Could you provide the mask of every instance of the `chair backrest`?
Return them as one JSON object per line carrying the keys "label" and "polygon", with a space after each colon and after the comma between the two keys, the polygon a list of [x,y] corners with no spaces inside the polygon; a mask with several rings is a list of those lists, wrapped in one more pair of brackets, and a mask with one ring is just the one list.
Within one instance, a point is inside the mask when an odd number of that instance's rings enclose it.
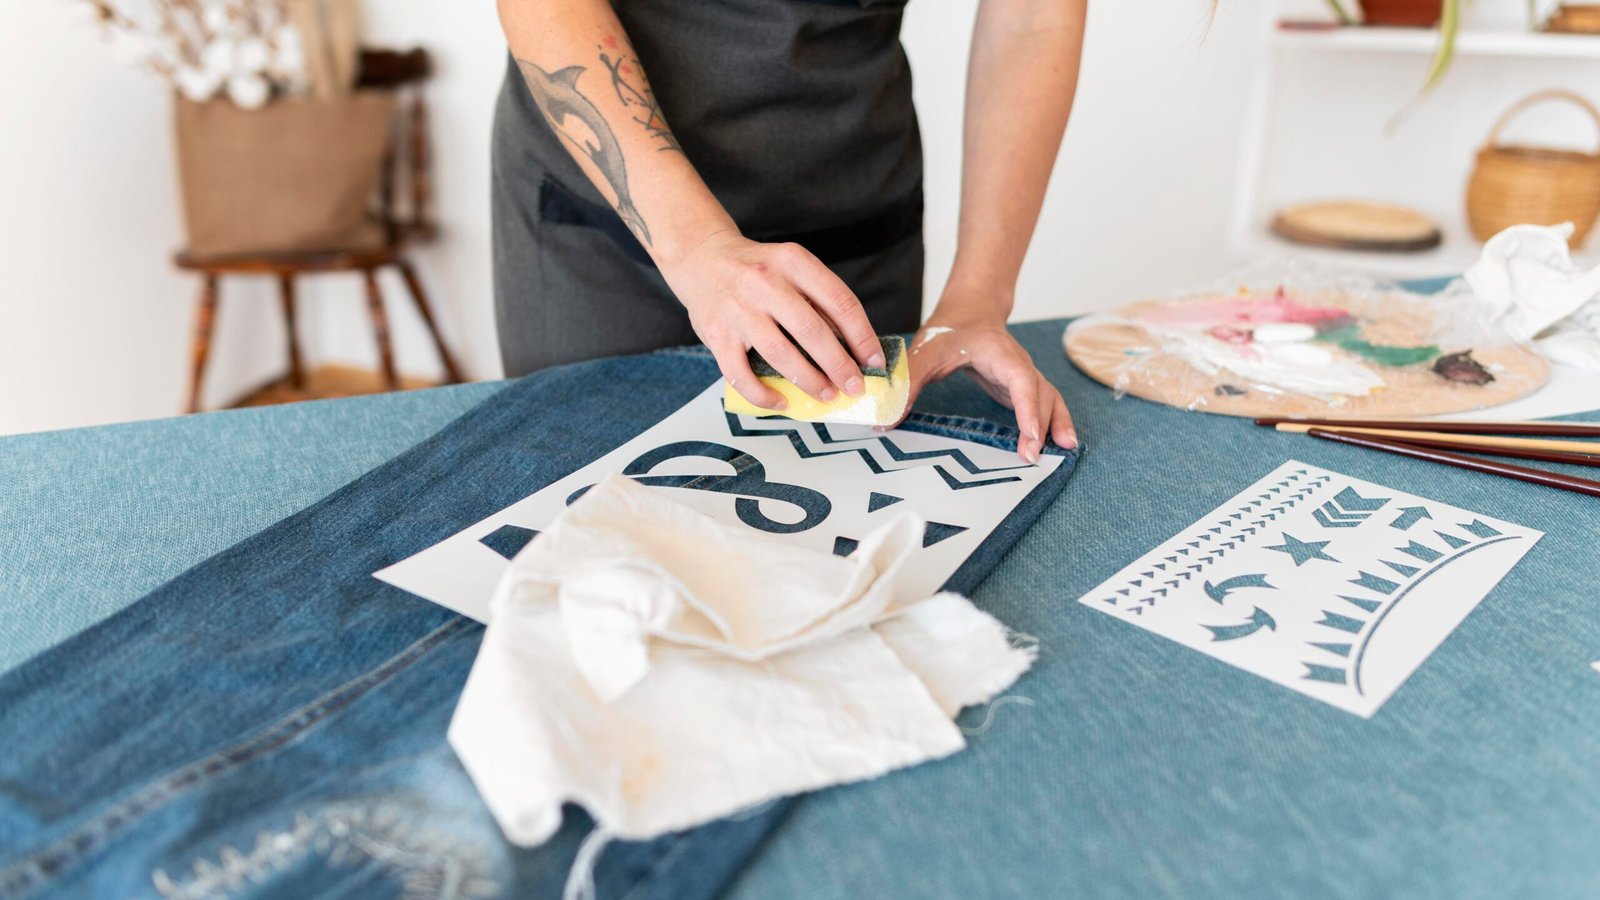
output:
{"label": "chair backrest", "polygon": [[[385,161],[379,187],[378,216],[388,229],[391,244],[408,239],[428,240],[436,236],[437,228],[432,220],[431,147],[428,135],[428,111],[421,87],[432,74],[432,60],[426,50],[415,48],[408,51],[365,49],[361,52],[357,88],[392,90],[400,94],[403,111]],[[403,203],[396,200],[403,185],[407,195]]]}

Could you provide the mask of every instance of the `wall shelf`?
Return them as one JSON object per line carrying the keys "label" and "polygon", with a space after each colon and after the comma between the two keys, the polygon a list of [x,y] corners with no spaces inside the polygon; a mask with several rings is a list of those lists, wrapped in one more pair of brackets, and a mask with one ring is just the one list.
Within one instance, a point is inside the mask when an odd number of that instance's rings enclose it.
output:
{"label": "wall shelf", "polygon": [[[1281,23],[1314,10],[1298,0],[1279,0],[1257,20],[1261,68],[1253,83],[1236,155],[1235,199],[1228,227],[1228,248],[1237,263],[1302,258],[1334,269],[1384,277],[1414,278],[1457,274],[1479,257],[1481,245],[1464,225],[1463,193],[1477,151],[1500,113],[1536,89],[1562,85],[1591,94],[1600,59],[1600,36],[1529,32],[1516,21],[1493,21],[1471,13],[1459,34],[1455,63],[1439,88],[1419,97],[1428,59],[1437,50],[1438,36],[1434,29],[1371,27],[1284,28]],[[1422,253],[1368,253],[1292,245],[1268,232],[1274,212],[1290,204],[1331,199],[1366,199],[1412,206],[1435,219],[1444,231],[1444,245]],[[1510,135],[1539,145],[1595,147],[1594,123],[1578,111],[1550,105],[1518,122]]]}
{"label": "wall shelf", "polygon": [[[1351,26],[1327,29],[1275,29],[1272,41],[1274,47],[1285,50],[1319,52],[1433,54],[1438,46],[1438,33],[1432,29]],[[1566,59],[1600,59],[1600,35],[1555,34],[1505,29],[1463,30],[1457,35],[1456,56],[1487,56]]]}

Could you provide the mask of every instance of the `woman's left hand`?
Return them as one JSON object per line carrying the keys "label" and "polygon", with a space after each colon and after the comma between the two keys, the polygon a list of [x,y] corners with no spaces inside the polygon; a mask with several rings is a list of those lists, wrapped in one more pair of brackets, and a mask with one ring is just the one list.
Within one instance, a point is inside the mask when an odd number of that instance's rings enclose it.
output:
{"label": "woman's left hand", "polygon": [[1036,368],[1030,355],[1006,328],[1003,319],[996,321],[991,315],[968,318],[941,316],[937,310],[910,342],[909,361],[911,383],[908,411],[926,385],[966,368],[976,383],[999,403],[1014,411],[1019,431],[1018,453],[1026,462],[1037,462],[1046,437],[1067,450],[1077,446],[1076,434],[1066,403],[1054,385]]}

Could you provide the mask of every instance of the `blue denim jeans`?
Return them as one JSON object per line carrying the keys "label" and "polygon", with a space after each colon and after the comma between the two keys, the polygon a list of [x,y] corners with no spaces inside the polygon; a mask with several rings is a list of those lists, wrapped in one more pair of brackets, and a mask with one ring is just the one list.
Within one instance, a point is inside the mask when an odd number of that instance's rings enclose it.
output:
{"label": "blue denim jeans", "polygon": [[[532,851],[510,847],[501,836],[444,739],[447,723],[481,636],[481,626],[371,578],[371,572],[432,544],[595,459],[692,397],[716,376],[714,364],[703,350],[682,350],[546,370],[514,383],[418,446],[306,509],[200,564],[118,614],[0,678],[0,869],[0,896],[536,896],[558,894],[589,821],[574,810],[553,841]],[[749,814],[650,842],[615,844],[600,857],[595,880],[601,897],[705,898],[719,893],[791,804],[780,802]],[[939,391],[909,427],[1014,448],[1006,412],[969,386]],[[1075,467],[1074,452],[952,577],[949,588],[969,593],[1055,497]]]}

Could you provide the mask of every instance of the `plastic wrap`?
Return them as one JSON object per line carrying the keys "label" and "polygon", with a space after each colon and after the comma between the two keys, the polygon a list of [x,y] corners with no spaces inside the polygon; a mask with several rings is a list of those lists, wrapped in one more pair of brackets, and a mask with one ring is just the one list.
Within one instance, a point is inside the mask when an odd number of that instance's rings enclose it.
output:
{"label": "plastic wrap", "polygon": [[1510,336],[1459,281],[1435,295],[1419,295],[1388,284],[1297,263],[1257,266],[1180,295],[1086,316],[1072,323],[1063,339],[1069,357],[1082,370],[1114,391],[1190,410],[1245,416],[1407,417],[1469,410],[1509,402],[1539,389],[1549,377],[1548,364],[1534,349]]}

